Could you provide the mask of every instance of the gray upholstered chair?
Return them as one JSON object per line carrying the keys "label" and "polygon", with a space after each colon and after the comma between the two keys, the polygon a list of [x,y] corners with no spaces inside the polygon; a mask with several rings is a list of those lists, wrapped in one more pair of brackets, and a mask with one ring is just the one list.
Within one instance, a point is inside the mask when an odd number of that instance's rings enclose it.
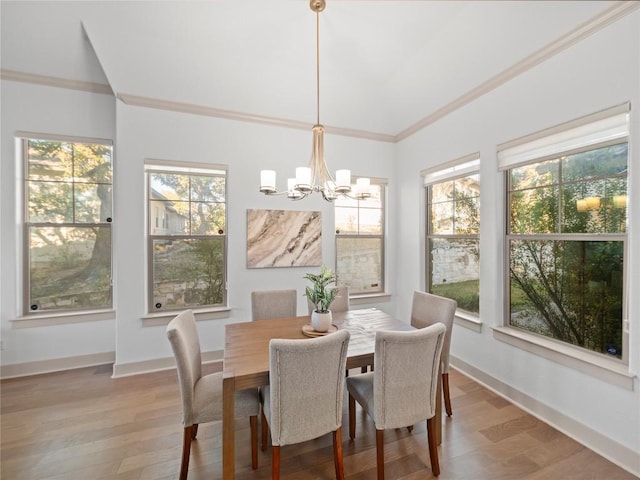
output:
{"label": "gray upholstered chair", "polygon": [[252,311],[252,321],[294,317],[297,315],[297,291],[294,289],[288,289],[284,290],[255,291],[251,293]]}
{"label": "gray upholstered chair", "polygon": [[359,402],[373,420],[376,430],[377,466],[378,480],[384,480],[384,430],[403,427],[414,424],[422,420],[427,420],[428,440],[432,473],[437,476],[440,472],[438,459],[435,426],[435,410],[440,358],[446,329],[443,324],[436,324],[422,329],[407,331],[376,331],[375,355],[374,360],[375,370],[371,372],[348,377],[346,383],[349,394],[349,434],[351,439],[355,439],[355,401]]}
{"label": "gray upholstered chair", "polygon": [[[268,422],[272,441],[272,479],[278,479],[280,471],[280,447],[310,440],[333,431],[333,447],[336,478],[344,479],[341,430],[344,389],[344,375],[348,345],[350,336],[348,330],[340,330],[326,336],[304,340],[272,339],[269,346],[270,361],[269,386],[264,387],[263,429]],[[263,451],[266,446],[263,442]]]}
{"label": "gray upholstered chair", "polygon": [[[197,436],[198,424],[222,420],[222,392],[223,374],[219,372],[206,375],[202,375],[199,339],[194,316],[192,310],[186,310],[175,317],[168,325],[166,331],[175,357],[183,407],[183,417],[184,431],[182,461],[179,479],[187,479],[191,442]],[[260,410],[257,389],[236,392],[235,411],[237,417],[250,417],[252,461],[252,469],[258,468],[257,444],[257,417]]]}
{"label": "gray upholstered chair", "polygon": [[[349,293],[349,289],[346,285],[342,287],[334,287],[339,291],[330,306],[330,310],[335,313],[342,312],[350,310]],[[307,303],[309,315],[311,315],[315,307],[315,305],[307,298]]]}
{"label": "gray upholstered chair", "polygon": [[455,312],[457,308],[457,301],[429,293],[416,291],[414,292],[411,316],[411,325],[417,328],[423,328],[437,323],[441,323],[445,325],[446,329],[445,339],[442,354],[442,362],[441,366],[443,394],[446,412],[448,416],[452,416],[452,411],[449,388],[450,348]]}

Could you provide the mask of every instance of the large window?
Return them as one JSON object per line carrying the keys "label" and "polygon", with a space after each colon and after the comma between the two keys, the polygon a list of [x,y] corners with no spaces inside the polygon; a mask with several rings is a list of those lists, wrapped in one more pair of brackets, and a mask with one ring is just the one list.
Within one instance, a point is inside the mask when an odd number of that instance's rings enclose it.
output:
{"label": "large window", "polygon": [[149,312],[157,312],[177,309],[220,306],[226,304],[226,170],[220,167],[214,168],[193,165],[183,166],[155,161],[147,163],[148,206],[149,294]]}
{"label": "large window", "polygon": [[[582,120],[581,125],[558,129],[546,136],[506,149],[502,154],[503,165],[507,165],[508,220],[507,224],[509,325],[516,328],[620,359],[625,357],[625,341],[623,331],[625,296],[624,278],[627,222],[627,168],[628,164],[627,113],[616,110]],[[531,152],[525,162],[514,160],[516,150]],[[570,145],[560,151],[553,151],[554,145]]]}
{"label": "large window", "polygon": [[424,172],[427,204],[426,238],[426,275],[428,292],[456,300],[459,309],[475,315],[479,315],[479,276],[480,180],[477,171],[479,167],[479,154],[473,154]]}
{"label": "large window", "polygon": [[364,200],[341,198],[335,200],[336,256],[336,263],[337,285],[342,286],[348,286],[350,295],[377,293],[384,293],[384,261],[385,183],[379,180],[371,179],[370,192],[371,196]]}
{"label": "large window", "polygon": [[78,139],[64,139],[47,136],[24,135],[22,144],[25,172],[25,287],[24,313],[59,312],[112,308],[112,145],[106,141],[85,141]]}

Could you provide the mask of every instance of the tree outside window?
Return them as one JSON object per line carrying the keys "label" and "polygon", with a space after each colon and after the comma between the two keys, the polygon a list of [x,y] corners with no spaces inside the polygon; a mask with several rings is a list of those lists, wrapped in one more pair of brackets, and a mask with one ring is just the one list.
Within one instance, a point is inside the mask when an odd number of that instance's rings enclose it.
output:
{"label": "tree outside window", "polygon": [[108,144],[42,139],[22,139],[25,160],[26,242],[25,313],[76,311],[112,308],[112,235],[111,231],[112,213],[112,146]]}
{"label": "tree outside window", "polygon": [[623,334],[622,329],[624,286],[623,278],[627,219],[627,173],[628,145],[626,141],[617,144],[592,147],[586,150],[508,169],[508,176],[509,320],[511,326],[620,359],[623,355]]}
{"label": "tree outside window", "polygon": [[479,230],[480,226],[479,207],[480,181],[478,173],[471,173],[429,184],[427,190],[427,290],[431,293],[456,300],[459,309],[475,315],[479,315]]}
{"label": "tree outside window", "polygon": [[165,167],[148,167],[148,189],[150,276],[151,289],[149,310],[153,312],[177,309],[224,305],[226,301],[226,177],[224,171],[199,169],[186,172]]}

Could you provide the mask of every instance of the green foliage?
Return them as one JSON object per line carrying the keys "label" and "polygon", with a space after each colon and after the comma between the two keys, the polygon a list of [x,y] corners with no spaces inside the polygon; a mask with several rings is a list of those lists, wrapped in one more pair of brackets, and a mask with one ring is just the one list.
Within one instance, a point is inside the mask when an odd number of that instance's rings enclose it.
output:
{"label": "green foliage", "polygon": [[479,280],[470,280],[452,283],[447,283],[431,286],[431,293],[451,299],[456,300],[460,309],[474,313],[479,313]]}
{"label": "green foliage", "polygon": [[315,306],[315,310],[319,313],[324,313],[328,312],[330,306],[337,294],[337,288],[333,287],[331,289],[328,285],[336,282],[336,276],[332,270],[331,270],[323,264],[321,268],[321,272],[318,274],[307,273],[304,278],[312,282],[312,287],[306,286],[305,295]]}
{"label": "green foliage", "polygon": [[[626,232],[626,207],[613,199],[617,196],[626,196],[627,143],[624,143],[512,169],[510,199],[511,222],[510,227],[510,290],[511,324],[524,329],[598,352],[622,357],[623,240],[607,241],[586,239],[583,234],[616,234]],[[519,234],[548,234],[561,235],[567,239],[549,239],[542,236],[535,239],[516,239]],[[589,196],[596,201],[586,209],[584,201]]]}

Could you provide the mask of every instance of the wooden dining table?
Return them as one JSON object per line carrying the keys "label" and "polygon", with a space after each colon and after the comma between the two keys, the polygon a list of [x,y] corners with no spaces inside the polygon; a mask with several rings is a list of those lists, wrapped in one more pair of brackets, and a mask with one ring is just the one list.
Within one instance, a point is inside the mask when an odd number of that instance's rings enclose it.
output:
{"label": "wooden dining table", "polygon": [[[269,341],[274,338],[297,339],[305,339],[309,338],[302,333],[302,327],[310,322],[310,316],[297,317],[229,324],[225,328],[225,340],[223,374],[223,479],[233,479],[235,474],[235,391],[269,385]],[[350,333],[350,338],[347,355],[347,369],[360,368],[374,363],[375,335],[377,330],[413,330],[413,326],[375,308],[344,311],[333,313],[333,324],[340,329],[347,329]],[[437,396],[436,408],[437,428],[436,437],[440,444],[441,432],[441,396],[440,391]]]}

